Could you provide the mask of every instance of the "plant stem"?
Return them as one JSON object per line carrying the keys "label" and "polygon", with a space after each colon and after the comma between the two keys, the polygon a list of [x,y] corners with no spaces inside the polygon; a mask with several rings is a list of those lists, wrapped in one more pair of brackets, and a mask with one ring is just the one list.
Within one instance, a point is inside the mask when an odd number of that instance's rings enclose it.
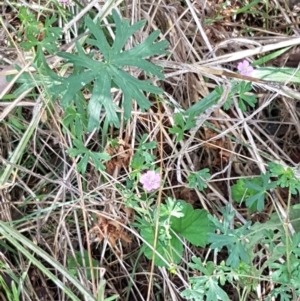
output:
{"label": "plant stem", "polygon": [[289,277],[292,277],[290,259],[290,234],[288,228],[289,222],[290,224],[289,217],[290,208],[291,196],[291,192],[289,188],[288,199],[287,210],[287,214],[286,219],[284,223],[284,227],[286,239],[286,249],[287,267],[289,275]]}

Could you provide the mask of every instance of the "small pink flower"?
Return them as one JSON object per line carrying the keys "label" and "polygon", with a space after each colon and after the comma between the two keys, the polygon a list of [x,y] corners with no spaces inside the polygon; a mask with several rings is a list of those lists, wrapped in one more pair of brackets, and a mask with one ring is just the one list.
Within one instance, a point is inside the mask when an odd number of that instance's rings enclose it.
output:
{"label": "small pink flower", "polygon": [[160,187],[161,179],[160,174],[155,172],[155,171],[150,170],[143,174],[140,179],[140,183],[142,184],[144,189],[149,192],[153,190],[157,189]]}
{"label": "small pink flower", "polygon": [[254,69],[249,63],[247,60],[243,60],[242,62],[238,63],[238,64],[237,68],[241,75],[247,76],[251,76],[253,71],[254,71]]}
{"label": "small pink flower", "polygon": [[60,3],[66,3],[70,0],[59,0]]}

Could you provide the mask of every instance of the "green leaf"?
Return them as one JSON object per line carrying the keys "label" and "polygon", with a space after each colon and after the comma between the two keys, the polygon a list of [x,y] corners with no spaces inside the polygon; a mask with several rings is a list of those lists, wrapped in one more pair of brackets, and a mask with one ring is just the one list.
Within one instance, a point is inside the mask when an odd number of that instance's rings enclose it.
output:
{"label": "green leaf", "polygon": [[296,250],[298,249],[298,246],[300,242],[300,233],[294,233],[292,237],[292,239],[291,250],[293,251],[295,250],[296,252],[300,251],[300,250]]}
{"label": "green leaf", "polygon": [[107,153],[93,152],[90,151],[89,153],[92,160],[96,169],[104,171],[105,170],[105,166],[103,165],[101,161],[107,161],[111,159],[111,156],[108,154]]}
{"label": "green leaf", "polygon": [[260,67],[262,68],[257,68],[253,71],[252,76],[256,78],[262,79],[265,81],[272,81],[284,83],[288,81],[288,82],[293,83],[300,83],[300,72],[297,68],[279,67],[281,68],[273,67]]}
{"label": "green leaf", "polygon": [[55,15],[52,15],[50,19],[47,15],[43,23],[35,20],[35,18],[30,12],[27,17],[25,11],[22,11],[19,16],[25,29],[25,34],[26,40],[20,43],[21,47],[28,51],[32,48],[36,48],[37,54],[35,57],[34,61],[39,68],[42,64],[44,59],[40,60],[45,49],[49,54],[54,54],[58,49],[57,42],[61,35],[61,28],[53,26],[54,23],[56,23],[57,19]]}
{"label": "green leaf", "polygon": [[213,222],[217,229],[221,232],[220,234],[212,233],[208,233],[208,242],[211,243],[210,248],[219,251],[226,246],[229,255],[226,261],[226,265],[228,265],[236,269],[239,265],[242,260],[246,265],[250,263],[249,249],[250,247],[248,239],[246,238],[250,231],[250,223],[245,224],[236,229],[231,229],[231,222],[234,217],[234,210],[231,211],[231,206],[227,205],[226,207],[221,209],[221,213],[224,219],[221,224],[216,217],[209,215],[209,219]]}
{"label": "green leaf", "polygon": [[[256,194],[256,191],[252,189],[248,188],[245,187],[245,183],[246,179],[239,179],[236,184],[234,184],[231,188],[232,197],[235,202],[240,203],[250,197]],[[262,181],[261,177],[255,177],[257,178],[252,178],[250,181],[258,185],[262,185]],[[257,202],[256,200],[249,208],[250,212],[252,212],[256,211],[257,207]]]}
{"label": "green leaf", "polygon": [[171,217],[171,228],[178,234],[183,236],[187,240],[191,243],[196,246],[200,246],[204,247],[207,243],[207,239],[208,233],[212,231],[213,227],[208,218],[207,212],[205,210],[195,209],[189,204],[183,201],[178,201],[183,208],[182,212],[185,216],[180,218]]}
{"label": "green leaf", "polygon": [[226,281],[226,277],[222,269],[220,272],[216,271],[214,263],[210,262],[203,264],[200,258],[193,256],[192,259],[193,263],[189,263],[189,267],[192,269],[194,274],[202,274],[202,276],[196,276],[189,278],[190,288],[185,290],[181,294],[181,296],[187,299],[199,300],[200,301],[205,300],[209,300],[213,301],[218,300],[229,300],[228,296],[224,290],[219,286],[219,282],[221,282],[222,277],[223,286]]}
{"label": "green leaf", "polygon": [[113,10],[112,14],[116,24],[116,38],[112,47],[112,49],[111,53],[114,55],[120,53],[125,45],[126,41],[137,31],[141,29],[145,24],[147,22],[143,21],[140,21],[136,23],[131,26],[129,26],[129,21],[125,20],[122,22],[119,15],[116,10]]}
{"label": "green leaf", "polygon": [[[298,203],[297,205],[290,206],[289,216],[289,220],[291,223],[296,232],[300,232],[300,207]],[[276,225],[277,229],[282,231],[282,233],[284,233],[284,229],[282,225],[282,221],[281,220],[276,212],[275,212],[271,214],[270,218],[270,222],[272,222]]]}
{"label": "green leaf", "polygon": [[[225,110],[229,110],[231,107],[233,103],[233,98],[238,92],[239,94],[241,82],[236,80],[231,80],[231,90],[228,96],[226,101],[223,106],[224,111]],[[220,86],[216,88],[221,91],[219,91],[220,97],[223,95],[223,87],[222,90]]]}
{"label": "green leaf", "polygon": [[87,128],[87,118],[86,114],[82,113],[80,113],[80,110],[76,110],[75,106],[70,105],[66,110],[63,121],[64,128],[63,129],[63,130],[65,134],[67,128],[68,128],[76,139],[82,139],[85,132],[86,132]]}
{"label": "green leaf", "polygon": [[230,300],[228,296],[224,290],[220,288],[217,281],[211,278],[207,281],[209,282],[206,284],[208,286],[208,290],[206,294],[207,298],[206,299],[207,301],[211,301],[220,300],[225,301]]}
{"label": "green leaf", "polygon": [[210,247],[219,251],[225,246],[228,250],[229,255],[226,261],[226,265],[231,266],[234,268],[238,267],[241,261],[245,263],[249,264],[250,260],[249,254],[248,253],[244,245],[244,241],[243,243],[238,236],[241,236],[233,231],[230,235],[225,235],[215,234],[213,233],[209,234],[208,241],[212,243]]}
{"label": "green leaf", "polygon": [[292,46],[288,46],[290,47],[283,48],[276,51],[274,51],[270,53],[266,54],[262,54],[258,59],[251,63],[252,66],[254,67],[266,64],[268,61],[273,60],[279,56],[280,56],[289,50]]}
{"label": "green leaf", "polygon": [[89,160],[89,156],[88,153],[85,153],[79,162],[78,161],[77,170],[82,174],[84,174],[86,172],[87,166]]}
{"label": "green leaf", "polygon": [[189,185],[190,188],[194,188],[198,187],[199,191],[203,191],[207,186],[205,180],[209,180],[210,176],[209,170],[208,167],[197,172],[191,173],[190,174],[188,177]]}
{"label": "green leaf", "polygon": [[111,158],[109,154],[105,153],[96,152],[92,152],[87,148],[84,145],[80,140],[74,138],[73,143],[76,147],[74,148],[69,148],[67,151],[70,156],[74,158],[75,157],[81,155],[82,157],[77,166],[79,173],[80,171],[83,175],[85,173],[89,159],[91,159],[92,160],[94,165],[97,170],[105,170],[105,166],[103,165],[101,161],[107,161]]}
{"label": "green leaf", "polygon": [[[181,242],[175,235],[171,235],[171,239],[165,241],[158,239],[157,241],[156,250],[165,260],[165,261],[161,259],[157,254],[155,257],[155,266],[168,267],[170,263],[176,264],[180,263],[182,257],[183,251],[183,246]],[[154,227],[148,226],[141,229],[141,236],[153,247],[151,248],[144,244],[144,253],[146,257],[150,260],[152,260],[153,256],[154,237],[155,231]]]}
{"label": "green leaf", "polygon": [[215,266],[212,262],[208,262],[204,263],[202,262],[201,258],[194,256],[192,256],[192,263],[189,263],[189,267],[194,270],[197,270],[203,274],[207,276],[212,276],[214,272],[215,268]]}
{"label": "green leaf", "polygon": [[168,197],[165,202],[166,202],[166,205],[160,207],[160,215],[161,217],[166,216],[168,217],[173,216],[177,218],[181,218],[184,217],[183,208],[184,210],[184,203],[180,201],[177,201],[177,200],[170,197]]}
{"label": "green leaf", "polygon": [[[60,78],[48,67],[39,68],[39,73],[30,74],[27,72],[22,73],[15,82],[21,85],[14,91],[14,95],[19,96],[26,91],[35,87],[41,87],[46,88],[46,91],[49,92],[48,94],[51,99],[56,99],[58,96],[60,91],[62,91],[65,89],[61,85]],[[7,76],[8,81],[11,81],[15,76]],[[16,65],[14,67],[19,71],[22,69]],[[35,64],[34,66],[36,69],[37,67]]]}
{"label": "green leaf", "polygon": [[191,114],[190,113],[194,114],[194,116],[198,116],[202,113],[203,113],[209,108],[214,105],[216,105],[218,101],[222,95],[222,91],[220,95],[217,90],[214,90],[208,95],[199,101],[197,102],[186,111],[187,114]]}
{"label": "green leaf", "polygon": [[145,169],[150,168],[151,163],[155,160],[155,156],[152,155],[149,151],[149,150],[154,149],[158,146],[157,145],[155,141],[146,142],[149,137],[145,134],[139,139],[139,145],[132,159],[131,163],[131,167],[136,170],[141,170]]}
{"label": "green leaf", "polygon": [[257,101],[257,97],[256,95],[252,95],[246,94],[248,92],[252,90],[252,84],[249,82],[242,81],[240,84],[240,90],[238,94],[239,96],[239,106],[242,112],[245,112],[246,110],[246,106],[245,101],[250,107],[254,108]]}
{"label": "green leaf", "polygon": [[67,87],[61,102],[64,107],[67,107],[69,103],[82,88],[88,84],[94,83],[93,93],[88,105],[89,118],[88,127],[89,132],[99,127],[99,118],[103,109],[106,113],[108,122],[116,127],[120,125],[119,117],[116,113],[117,107],[113,102],[111,98],[111,88],[116,85],[123,93],[123,98],[122,105],[125,119],[129,119],[131,115],[132,100],[135,99],[142,110],[149,109],[151,104],[145,93],[159,94],[163,92],[159,87],[156,87],[146,80],[141,80],[137,79],[126,72],[122,68],[126,66],[133,66],[143,70],[148,74],[152,74],[163,80],[162,68],[153,64],[145,59],[153,55],[167,54],[166,49],[168,45],[167,41],[153,42],[159,37],[159,31],[154,32],[143,42],[132,49],[128,50],[123,49],[126,42],[131,36],[146,23],[141,21],[130,26],[128,20],[121,20],[115,9],[112,13],[116,28],[116,37],[111,47],[99,23],[96,25],[88,15],[85,19],[85,23],[88,28],[94,37],[87,40],[88,43],[98,48],[103,55],[104,61],[100,62],[86,55],[77,43],[78,55],[63,53],[58,54],[63,58],[67,59],[67,63],[71,63],[75,66],[82,66],[86,71],[82,74],[71,75],[63,81]]}
{"label": "green leaf", "polygon": [[[243,179],[239,179],[236,183],[237,184],[232,185],[231,188],[232,199],[236,202],[240,203],[241,202],[245,199],[245,197],[249,196],[249,190],[246,188],[244,186],[245,181]],[[248,191],[248,196],[247,194]]]}
{"label": "green leaf", "polygon": [[285,188],[289,188],[292,194],[296,194],[300,192],[300,183],[299,179],[295,176],[294,170],[290,167],[285,168],[281,165],[276,163],[270,162],[269,161],[268,165],[271,172],[271,175],[274,176],[278,177],[277,183],[280,187]]}
{"label": "green leaf", "polygon": [[272,175],[275,176],[280,176],[285,173],[285,171],[284,167],[280,164],[274,163],[275,162],[270,162],[269,161],[268,166],[270,170]]}
{"label": "green leaf", "polygon": [[181,296],[182,297],[188,300],[192,299],[194,301],[201,301],[205,300],[204,298],[205,294],[204,285],[201,285],[202,283],[198,283],[200,284],[199,286],[198,284],[196,288],[186,289],[180,294]]}
{"label": "green leaf", "polygon": [[[235,13],[238,14],[244,13],[249,14],[253,14],[253,10],[258,3],[260,3],[260,0],[255,0],[253,1],[252,1],[248,4],[242,6],[241,8],[237,9]],[[257,13],[261,13],[263,12],[259,12]]]}
{"label": "green leaf", "polygon": [[[85,250],[84,249],[83,259],[80,251],[76,251],[75,254],[75,258],[72,256],[68,256],[68,269],[70,273],[74,276],[78,277],[78,268],[84,269],[85,267],[87,278],[88,280],[92,280],[92,276],[89,258],[89,253]],[[94,277],[96,277],[96,269],[98,266],[98,261],[92,258],[92,266],[94,274]]]}
{"label": "green leaf", "polygon": [[266,192],[271,189],[275,188],[277,184],[276,182],[270,182],[270,173],[266,172],[268,173],[261,175],[262,183],[261,185],[257,184],[253,181],[245,181],[244,187],[247,188],[251,189],[255,191],[254,194],[246,199],[246,206],[250,208],[256,201],[256,209],[261,212],[264,208],[264,201],[266,196]]}
{"label": "green leaf", "polygon": [[113,123],[115,127],[119,127],[119,121],[118,117],[116,113],[116,109],[118,109],[114,104],[111,99],[110,92],[111,79],[107,71],[104,69],[102,72],[102,77],[96,78],[93,91],[92,96],[89,103],[88,110],[89,116],[88,130],[91,131],[95,128],[97,128],[99,124],[100,116],[101,112],[101,108],[104,107],[106,111],[108,120]]}
{"label": "green leaf", "polygon": [[[288,301],[292,300],[292,296],[291,295],[292,293],[290,287],[287,287],[282,285],[277,288],[274,288],[271,292],[271,296],[277,298],[275,299],[279,299],[276,297],[280,296],[280,301]],[[270,298],[265,301],[269,301],[272,299]]]}
{"label": "green leaf", "polygon": [[180,142],[183,138],[184,132],[194,127],[196,123],[194,113],[190,113],[187,117],[182,114],[184,113],[176,113],[174,116],[175,125],[170,128],[169,131],[172,134],[177,134],[176,141],[176,142]]}
{"label": "green leaf", "polygon": [[213,243],[211,244],[211,248],[213,249],[217,249],[219,250],[221,249],[225,246],[232,244],[234,245],[237,241],[237,239],[235,236],[231,235],[221,235],[213,233],[210,233],[209,236],[209,242]]}
{"label": "green leaf", "polygon": [[248,264],[250,261],[250,257],[245,248],[242,244],[237,241],[236,242],[232,248],[230,250],[229,256],[226,261],[226,265],[231,266],[235,268],[237,268],[241,262],[246,263]]}

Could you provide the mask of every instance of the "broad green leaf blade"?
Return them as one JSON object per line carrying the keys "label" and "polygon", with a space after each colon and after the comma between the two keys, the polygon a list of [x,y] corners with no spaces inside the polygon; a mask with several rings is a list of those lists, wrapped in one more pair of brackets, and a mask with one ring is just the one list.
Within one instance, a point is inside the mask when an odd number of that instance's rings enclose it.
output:
{"label": "broad green leaf blade", "polygon": [[258,211],[262,211],[264,208],[264,202],[266,195],[267,190],[273,189],[277,186],[277,182],[270,182],[270,178],[271,176],[269,172],[265,173],[267,174],[262,174],[260,177],[262,181],[262,185],[261,186],[256,184],[253,180],[249,181],[245,181],[244,187],[252,189],[258,193],[254,194],[246,199],[246,204],[249,208],[250,207],[256,202],[257,208]]}
{"label": "broad green leaf blade", "polygon": [[63,83],[67,86],[67,90],[66,88],[65,91],[61,100],[61,104],[65,109],[69,104],[74,98],[77,93],[87,84],[92,81],[95,77],[95,73],[92,71],[88,71],[77,75],[72,75],[65,79],[63,79]]}
{"label": "broad green leaf blade", "polygon": [[[239,203],[256,194],[256,190],[254,190],[250,188],[246,188],[245,185],[245,179],[239,179],[236,184],[234,184],[231,188],[232,197],[234,201]],[[258,185],[262,185],[262,181],[261,177],[255,177],[257,178],[252,178],[250,181],[260,187],[262,187]],[[257,202],[254,202],[250,208],[248,209],[252,212],[255,212],[257,209]]]}
{"label": "broad green leaf blade", "polygon": [[[103,55],[106,61],[108,61],[110,60],[110,56],[111,48],[107,40],[99,23],[100,22],[97,22],[97,26],[89,16],[88,15],[85,19],[85,23],[86,25],[89,29],[96,39],[95,41],[96,45],[99,49]],[[91,42],[92,40],[93,39],[88,39],[87,42]]]}
{"label": "broad green leaf blade", "polygon": [[237,242],[233,247],[229,249],[229,257],[227,258],[226,263],[228,266],[232,266],[233,268],[237,268],[241,262],[248,264],[250,263],[249,257],[246,250],[245,249],[241,243]]}
{"label": "broad green leaf blade", "polygon": [[264,189],[262,181],[254,180],[254,178],[250,180],[246,180],[244,183],[244,187],[250,189],[252,189],[254,191],[259,191],[257,192],[264,191]]}
{"label": "broad green leaf blade", "polygon": [[265,203],[264,201],[266,196],[266,193],[262,191],[254,195],[247,198],[246,200],[246,204],[248,208],[254,208],[252,207],[255,203],[257,211],[261,212],[264,209]]}
{"label": "broad green leaf blade", "polygon": [[[17,83],[22,84],[14,91],[14,95],[19,96],[29,90],[35,87],[43,87],[54,93],[51,93],[54,99],[57,95],[56,91],[53,91],[53,87],[57,87],[57,85],[60,89],[60,83],[61,85],[60,78],[49,68],[39,68],[39,73],[33,73],[31,74],[27,72],[22,73],[19,77],[16,82]],[[7,76],[8,81],[11,81],[14,77],[15,76]],[[21,70],[20,66],[15,65],[16,70]],[[36,68],[38,67],[34,65],[32,65]]]}
{"label": "broad green leaf blade", "polygon": [[113,44],[111,51],[112,51],[112,57],[111,57],[113,60],[113,55],[116,54],[120,53],[125,45],[126,41],[136,32],[142,28],[145,25],[146,21],[142,20],[136,23],[131,26],[129,26],[129,21],[125,20],[121,20],[119,15],[116,10],[112,11],[113,18],[115,22],[116,28],[116,37]]}
{"label": "broad green leaf blade", "polygon": [[139,67],[147,73],[151,73],[155,75],[160,78],[163,78],[163,74],[161,72],[162,68],[151,63],[146,61],[145,58],[149,57],[152,55],[157,55],[167,53],[166,48],[168,47],[168,43],[165,41],[161,41],[153,44],[155,40],[159,35],[159,30],[151,34],[145,41],[131,49],[130,50],[121,52],[117,55],[112,58],[112,62],[119,67],[124,66],[129,66],[127,65]]}
{"label": "broad green leaf blade", "polygon": [[272,60],[288,51],[291,47],[290,45],[289,47],[283,48],[273,52],[266,55],[261,55],[263,56],[251,63],[253,64],[250,64],[254,67],[257,66],[262,65],[266,63],[271,60]]}
{"label": "broad green leaf blade", "polygon": [[166,41],[161,41],[154,44],[153,44],[155,40],[159,37],[160,31],[156,31],[152,32],[147,38],[147,39],[140,44],[133,48],[133,49],[129,50],[130,55],[141,59],[143,58],[147,58],[156,53],[157,55],[162,54],[167,54],[166,48],[168,47],[168,42]]}
{"label": "broad green leaf blade", "polygon": [[194,172],[189,174],[191,175],[188,176],[189,186],[191,188],[195,188],[198,186],[199,191],[202,191],[207,187],[206,180],[209,180],[210,176],[209,169],[207,168]]}
{"label": "broad green leaf blade", "polygon": [[256,103],[257,103],[257,97],[254,95],[244,95],[240,98],[243,100],[248,103],[249,106],[253,108],[254,108]]}
{"label": "broad green leaf blade", "polygon": [[102,106],[105,108],[107,114],[107,118],[110,124],[111,122],[115,127],[119,128],[119,121],[118,117],[116,113],[116,107],[113,103],[110,92],[111,86],[111,80],[108,72],[104,69],[102,72],[101,77],[98,77],[95,82],[93,92],[88,107],[89,117],[88,130],[91,131],[95,128],[98,128],[99,126],[100,115]]}
{"label": "broad green leaf blade", "polygon": [[209,233],[208,238],[208,242],[212,244],[211,245],[210,247],[213,249],[216,249],[221,250],[223,247],[235,244],[237,240],[236,237],[227,235],[213,233]]}
{"label": "broad green leaf blade", "polygon": [[205,112],[208,108],[216,104],[220,98],[220,94],[215,90],[212,91],[212,92],[201,100],[196,103],[189,108],[186,112],[187,114],[192,113],[196,116],[200,115],[200,114]]}
{"label": "broad green leaf blade", "polygon": [[168,43],[165,41],[161,41],[153,44],[154,40],[159,36],[159,30],[151,34],[146,40],[132,49],[122,52],[112,58],[112,63],[119,66],[134,66],[142,69],[148,74],[152,74],[156,76],[161,79],[164,79],[164,75],[162,73],[162,67],[157,66],[145,60],[145,59],[154,54],[158,55],[163,54],[167,54],[166,48],[168,47]]}
{"label": "broad green leaf blade", "polygon": [[152,74],[156,76],[160,79],[164,79],[164,76],[162,72],[163,68],[159,66],[157,66],[152,63],[145,60],[138,60],[135,56],[134,58],[134,54],[130,53],[132,51],[130,50],[122,53],[112,62],[115,64],[121,66],[133,66],[141,69],[145,71],[145,73],[149,75]]}
{"label": "broad green leaf blade", "polygon": [[[151,104],[145,96],[138,90],[132,90],[136,87],[130,83],[126,86],[125,82],[119,82],[120,86],[121,85],[124,96],[123,102],[124,112],[124,116],[127,121],[130,117],[132,105],[132,98],[136,100],[142,110],[146,110],[150,108]],[[134,92],[133,94],[130,92]]]}
{"label": "broad green leaf blade", "polygon": [[228,296],[224,290],[222,289],[221,288],[215,280],[209,277],[207,285],[208,286],[207,299],[205,300],[210,301],[215,301],[217,300],[228,301],[230,300]]}
{"label": "broad green leaf blade", "polygon": [[74,158],[75,157],[83,153],[82,152],[80,149],[74,148],[69,148],[67,151],[67,152],[69,155],[69,156]]}
{"label": "broad green leaf blade", "polygon": [[[155,265],[158,266],[166,267],[170,266],[166,262],[174,264],[180,263],[182,257],[183,251],[183,246],[179,239],[176,236],[172,235],[172,238],[168,242],[168,243],[157,240],[156,250],[166,261],[162,260],[156,253],[155,260]],[[151,248],[144,243],[144,254],[150,261],[153,257],[154,233],[154,229],[155,228],[151,227],[141,229],[141,236],[153,247]]]}
{"label": "broad green leaf blade", "polygon": [[87,153],[86,152],[83,156],[83,157],[79,162],[77,166],[78,171],[83,174],[85,174],[87,166],[89,159],[89,154]]}
{"label": "broad green leaf blade", "polygon": [[111,157],[106,153],[102,153],[90,152],[90,156],[93,162],[96,169],[99,170],[105,170],[105,166],[104,165],[101,161],[107,161],[111,159]]}
{"label": "broad green leaf blade", "polygon": [[272,81],[284,83],[286,82],[291,83],[300,83],[300,70],[296,71],[298,70],[296,68],[280,67],[282,68],[270,67],[261,67],[263,68],[256,69],[253,71],[252,76],[266,81]]}
{"label": "broad green leaf blade", "polygon": [[151,103],[144,95],[140,90],[141,89],[148,92],[154,91],[152,93],[158,94],[161,90],[157,87],[155,87],[149,84],[148,85],[136,79],[129,74],[122,70],[118,70],[112,66],[107,70],[110,72],[111,76],[116,83],[122,91],[124,95],[123,103],[124,111],[124,118],[129,120],[132,106],[132,99],[135,99],[140,107],[144,110],[150,108]]}
{"label": "broad green leaf blade", "polygon": [[90,131],[98,127],[101,108],[107,112],[106,121],[118,127],[120,122],[116,111],[116,107],[112,102],[110,98],[110,93],[111,87],[115,85],[123,91],[123,99],[122,104],[125,119],[131,118],[132,100],[135,100],[142,110],[149,109],[151,104],[144,93],[161,94],[163,90],[154,86],[147,81],[138,80],[120,68],[127,66],[132,66],[140,68],[148,74],[152,74],[163,79],[162,68],[151,63],[145,60],[146,57],[166,53],[165,49],[169,44],[165,41],[154,43],[160,32],[154,32],[143,42],[135,47],[133,51],[124,51],[124,46],[127,40],[138,30],[144,25],[143,21],[137,23],[131,26],[127,20],[121,20],[116,11],[112,14],[116,24],[116,36],[112,48],[110,45],[102,29],[98,23],[96,26],[89,16],[85,19],[86,25],[89,28],[95,39],[88,39],[89,43],[97,47],[103,55],[105,62],[100,62],[85,54],[81,46],[77,45],[78,54],[76,55],[61,53],[60,56],[68,60],[68,63],[73,63],[75,72],[78,67],[83,69],[80,74],[76,73],[63,80],[63,84],[68,83],[67,91],[64,91],[61,103],[65,108],[74,99],[76,94],[85,86],[88,88],[94,84],[92,95],[88,108],[89,117],[88,128]]}
{"label": "broad green leaf blade", "polygon": [[146,80],[142,81],[135,78],[134,77],[123,70],[118,68],[113,65],[110,65],[110,66],[107,70],[114,81],[121,89],[125,86],[129,84],[133,87],[131,89],[133,92],[138,91],[143,91],[155,94],[159,94],[164,93],[162,89],[156,86],[153,86],[150,82]]}
{"label": "broad green leaf blade", "polygon": [[185,217],[181,218],[171,217],[171,228],[178,234],[183,236],[187,240],[191,243],[196,246],[200,246],[204,247],[207,243],[208,233],[213,231],[213,228],[208,218],[208,214],[205,210],[195,209],[189,204],[185,203],[184,201],[180,201],[183,208],[182,212],[183,212]]}
{"label": "broad green leaf blade", "polygon": [[207,266],[206,263],[203,263],[201,258],[194,256],[192,256],[192,263],[191,261],[188,265],[191,269],[200,271],[203,274],[207,276],[211,276],[211,273],[209,274],[206,267]]}
{"label": "broad green leaf blade", "polygon": [[86,54],[84,52],[81,46],[78,42],[76,42],[76,46],[78,53],[78,55],[76,55],[64,52],[59,52],[58,55],[63,58],[67,60],[67,63],[71,63],[78,67],[83,67],[92,70],[96,71],[97,69],[101,70],[104,66],[103,62],[97,61],[93,59]]}
{"label": "broad green leaf blade", "polygon": [[188,300],[198,301],[202,301],[206,299],[204,299],[205,293],[204,286],[203,284],[202,288],[198,286],[197,289],[192,288],[190,289],[186,289],[180,294],[181,296],[182,297]]}
{"label": "broad green leaf blade", "polygon": [[[241,202],[247,197],[250,195],[246,193],[248,192],[249,194],[249,189],[248,189],[244,187],[244,183],[245,183],[243,179],[239,179],[236,183],[237,184],[232,185],[231,188],[232,199],[236,202],[240,203]],[[253,193],[255,193],[254,191]]]}

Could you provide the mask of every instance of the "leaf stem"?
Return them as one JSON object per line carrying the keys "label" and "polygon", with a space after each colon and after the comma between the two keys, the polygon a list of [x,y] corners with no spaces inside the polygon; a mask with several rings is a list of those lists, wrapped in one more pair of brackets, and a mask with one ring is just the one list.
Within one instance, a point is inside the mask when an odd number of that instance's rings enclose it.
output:
{"label": "leaf stem", "polygon": [[287,264],[288,274],[289,272],[289,277],[292,277],[291,265],[290,258],[290,235],[288,227],[289,223],[290,223],[289,218],[290,207],[291,197],[291,191],[289,188],[288,196],[287,213],[286,219],[284,223],[284,228],[286,240],[286,252]]}

